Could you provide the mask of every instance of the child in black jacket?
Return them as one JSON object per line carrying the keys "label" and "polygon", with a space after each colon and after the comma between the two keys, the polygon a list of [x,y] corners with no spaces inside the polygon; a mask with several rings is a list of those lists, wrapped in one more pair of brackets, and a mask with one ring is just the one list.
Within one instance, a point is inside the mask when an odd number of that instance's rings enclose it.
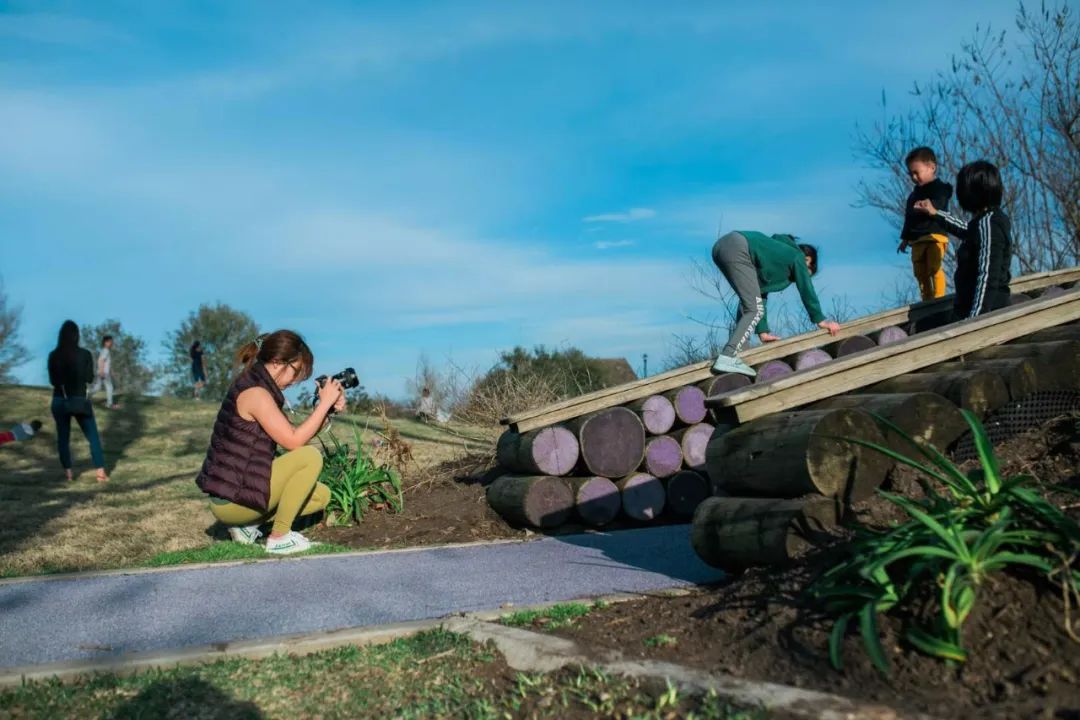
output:
{"label": "child in black jacket", "polygon": [[952,319],[956,321],[974,317],[1007,306],[1009,302],[1009,292],[1011,257],[1011,225],[1008,217],[1001,208],[1003,189],[998,168],[988,161],[980,160],[965,165],[957,175],[956,197],[962,209],[973,216],[968,223],[935,208],[930,200],[921,200],[915,203],[915,208],[943,220],[961,241],[956,257],[957,263],[954,275],[955,298]]}

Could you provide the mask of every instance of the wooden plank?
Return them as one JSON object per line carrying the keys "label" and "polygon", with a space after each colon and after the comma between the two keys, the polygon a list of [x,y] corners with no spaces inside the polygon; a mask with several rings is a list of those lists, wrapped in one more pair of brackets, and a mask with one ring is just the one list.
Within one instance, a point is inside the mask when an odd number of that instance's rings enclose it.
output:
{"label": "wooden plank", "polygon": [[745,422],[775,412],[787,410],[863,387],[899,374],[910,372],[990,346],[1018,338],[1040,329],[1066,323],[1080,318],[1080,291],[1008,308],[934,332],[920,334],[894,344],[872,349],[763,385],[756,385],[706,400],[712,408],[729,408],[738,422]]}
{"label": "wooden plank", "polygon": [[[712,377],[711,361],[704,361],[620,385],[595,391],[539,408],[531,409],[502,419],[501,423],[521,433],[574,418],[589,412],[636,400]],[[841,340],[854,335],[865,334],[907,322],[913,316],[924,316],[948,307],[952,300],[951,296],[879,312],[842,324],[840,333],[832,339],[825,330],[818,330],[753,348],[740,355],[749,364],[758,364],[787,357],[808,349],[819,347],[829,341]],[[1037,273],[1014,279],[1010,287],[1015,293],[1080,280],[1080,267],[1063,270]]]}

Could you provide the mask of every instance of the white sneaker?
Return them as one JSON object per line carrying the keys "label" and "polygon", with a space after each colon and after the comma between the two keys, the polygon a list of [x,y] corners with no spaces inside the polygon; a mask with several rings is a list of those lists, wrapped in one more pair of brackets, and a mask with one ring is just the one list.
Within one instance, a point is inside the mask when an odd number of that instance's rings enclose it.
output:
{"label": "white sneaker", "polygon": [[266,542],[266,551],[273,554],[290,554],[304,551],[312,548],[312,543],[299,532],[291,531],[290,532],[278,538],[268,538]]}
{"label": "white sneaker", "polygon": [[233,541],[242,544],[254,544],[262,534],[257,525],[249,526],[232,526],[228,527],[228,533]]}
{"label": "white sneaker", "polygon": [[712,367],[713,372],[720,374],[725,373],[738,373],[752,377],[756,377],[756,371],[739,358],[728,356],[721,354],[717,358]]}

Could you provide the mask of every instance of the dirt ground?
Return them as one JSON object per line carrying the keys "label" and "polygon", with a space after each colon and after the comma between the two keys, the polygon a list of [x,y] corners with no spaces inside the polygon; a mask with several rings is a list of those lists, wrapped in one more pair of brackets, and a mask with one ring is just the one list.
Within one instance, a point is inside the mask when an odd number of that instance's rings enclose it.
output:
{"label": "dirt ground", "polygon": [[[1064,606],[1061,591],[1026,575],[1004,576],[980,589],[978,606],[965,625],[964,638],[971,657],[966,664],[952,667],[915,652],[901,642],[899,622],[888,618],[881,624],[893,673],[889,680],[872,667],[856,632],[848,635],[844,649],[844,671],[832,670],[826,650],[832,623],[816,614],[801,597],[801,591],[829,562],[829,553],[820,552],[788,567],[747,571],[732,582],[680,598],[659,597],[618,604],[584,618],[572,627],[555,631],[599,652],[615,649],[630,657],[662,659],[745,677],[817,689],[943,717],[966,718],[1080,718],[1080,646],[1063,631]],[[1064,418],[1004,443],[998,450],[1006,474],[1030,473],[1044,483],[1059,483],[1080,491],[1080,434],[1076,418]],[[889,514],[870,502],[858,509],[866,521],[888,521]],[[1050,495],[1071,513],[1079,511],[1080,498],[1059,491]],[[907,484],[906,471],[893,478],[895,485]]]}

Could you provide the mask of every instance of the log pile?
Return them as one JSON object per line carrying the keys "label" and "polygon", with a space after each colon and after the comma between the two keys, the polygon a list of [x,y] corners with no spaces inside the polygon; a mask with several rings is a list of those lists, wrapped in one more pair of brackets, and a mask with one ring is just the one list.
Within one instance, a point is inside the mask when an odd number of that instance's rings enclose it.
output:
{"label": "log pile", "polygon": [[[830,534],[849,505],[869,497],[885,480],[894,462],[887,456],[851,440],[856,440],[911,454],[910,442],[877,421],[880,416],[915,441],[945,450],[967,431],[960,408],[982,416],[1038,390],[1080,390],[1080,324],[1043,329],[1006,344],[983,348],[967,355],[804,406],[787,409],[739,424],[717,417],[704,400],[808,371],[835,360],[906,340],[906,327],[887,327],[778,357],[756,365],[757,377],[724,374],[590,413],[550,426],[520,434],[507,430],[498,443],[498,462],[504,472],[488,489],[489,504],[511,523],[547,529],[571,520],[599,528],[623,518],[635,522],[693,518],[692,541],[695,549],[706,562],[729,570],[785,561]],[[1037,297],[1052,297],[1056,291],[1045,289]]]}

